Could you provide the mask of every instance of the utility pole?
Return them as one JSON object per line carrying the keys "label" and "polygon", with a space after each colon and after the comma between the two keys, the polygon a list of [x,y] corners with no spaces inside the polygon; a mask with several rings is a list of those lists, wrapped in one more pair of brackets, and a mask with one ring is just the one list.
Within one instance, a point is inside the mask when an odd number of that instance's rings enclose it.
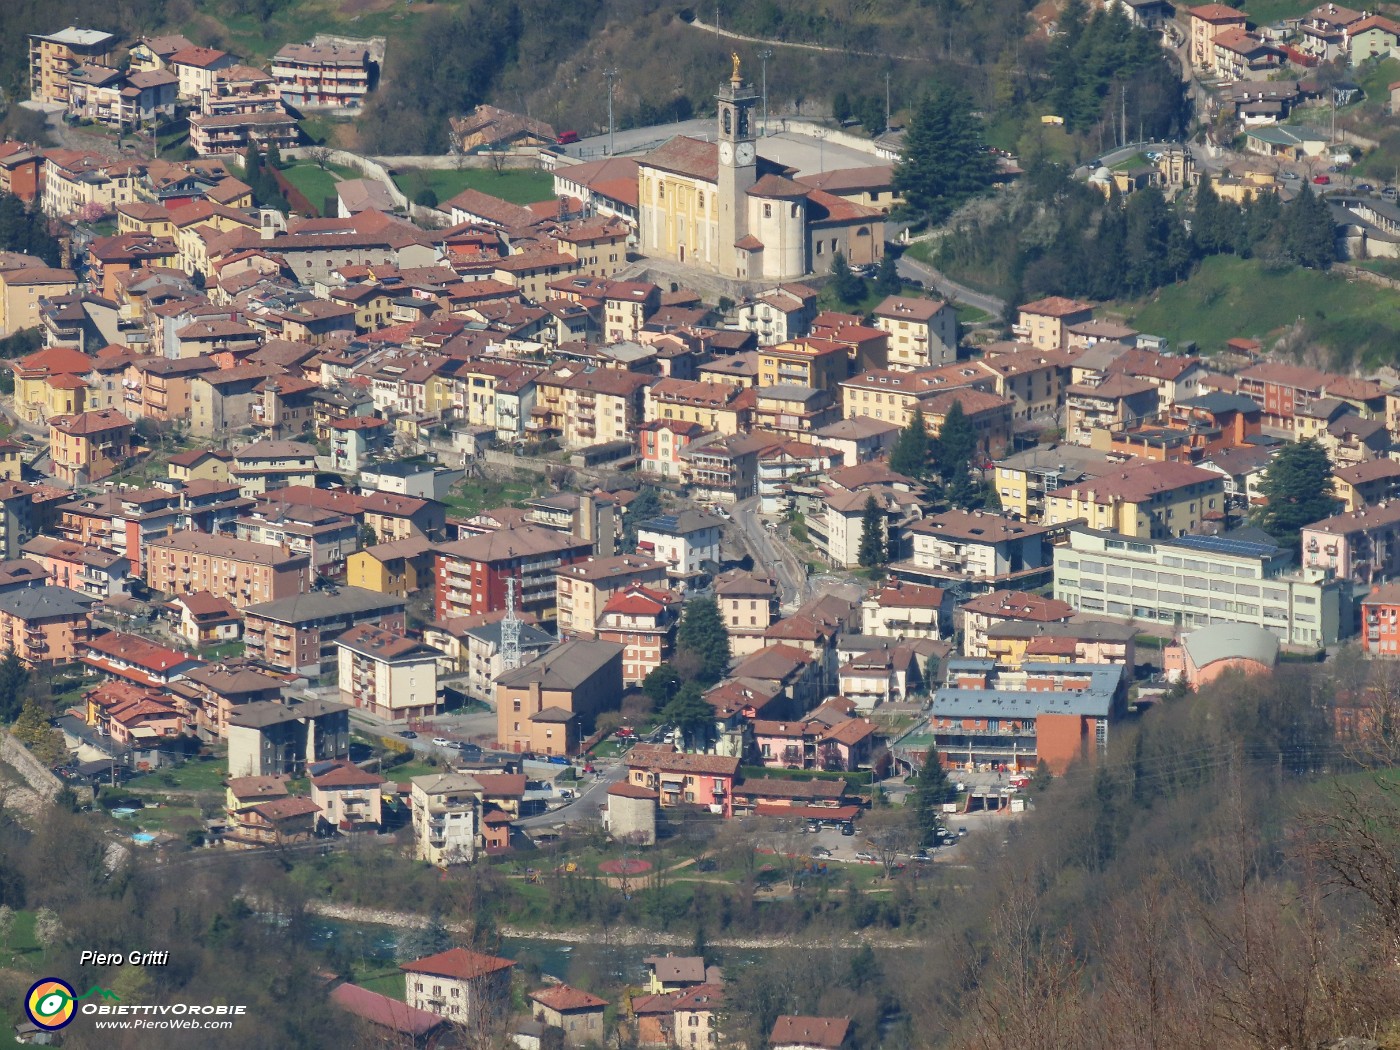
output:
{"label": "utility pole", "polygon": [[889,133],[891,125],[891,114],[890,110],[891,106],[890,83],[891,75],[889,70],[886,70],[885,75],[885,113],[884,132]]}
{"label": "utility pole", "polygon": [[608,155],[613,156],[615,151],[614,146],[613,86],[619,70],[615,67],[609,67],[602,72],[608,82],[608,112],[609,132]]}
{"label": "utility pole", "polygon": [[768,48],[764,48],[757,53],[762,65],[762,93],[763,115],[763,137],[767,138],[768,130],[768,100],[766,70],[767,60],[773,57],[774,52]]}

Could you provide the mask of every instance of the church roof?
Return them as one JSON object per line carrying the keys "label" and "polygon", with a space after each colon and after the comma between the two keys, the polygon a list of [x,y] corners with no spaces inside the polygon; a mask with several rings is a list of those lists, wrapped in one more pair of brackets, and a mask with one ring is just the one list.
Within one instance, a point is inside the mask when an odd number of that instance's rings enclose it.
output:
{"label": "church roof", "polygon": [[716,144],[685,136],[676,136],[661,146],[642,157],[638,162],[640,166],[655,168],[711,182],[718,182],[718,150]]}
{"label": "church roof", "polygon": [[783,176],[768,174],[758,179],[747,191],[750,196],[789,199],[806,198],[809,193],[809,188]]}

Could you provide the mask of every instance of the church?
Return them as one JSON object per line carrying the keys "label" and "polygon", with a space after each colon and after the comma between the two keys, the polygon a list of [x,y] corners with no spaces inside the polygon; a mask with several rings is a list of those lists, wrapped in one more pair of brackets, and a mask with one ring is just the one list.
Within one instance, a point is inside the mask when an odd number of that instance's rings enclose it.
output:
{"label": "church", "polygon": [[638,160],[638,213],[640,253],[666,259],[741,281],[784,281],[829,271],[834,254],[843,253],[850,265],[877,264],[884,250],[883,212],[803,184],[795,171],[758,157],[753,116],[760,95],[742,78],[736,53],[732,73],[717,95],[717,130],[715,143],[679,135]]}

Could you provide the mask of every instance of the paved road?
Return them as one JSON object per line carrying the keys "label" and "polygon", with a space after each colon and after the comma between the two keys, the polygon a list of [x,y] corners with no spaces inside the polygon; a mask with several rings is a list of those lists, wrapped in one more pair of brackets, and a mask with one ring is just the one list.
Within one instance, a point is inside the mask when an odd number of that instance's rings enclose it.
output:
{"label": "paved road", "polygon": [[608,789],[626,776],[627,768],[623,762],[618,761],[607,767],[599,767],[599,777],[582,782],[585,786],[574,801],[565,806],[547,813],[519,820],[514,825],[519,828],[547,828],[563,824],[572,825],[599,820],[601,816],[600,804],[605,803]]}
{"label": "paved road", "polygon": [[902,278],[921,280],[927,289],[935,292],[949,302],[966,305],[982,310],[998,320],[1003,316],[1006,304],[1002,299],[970,288],[956,282],[924,263],[905,254],[897,260],[897,271]]}
{"label": "paved road", "polygon": [[755,562],[755,567],[773,570],[778,578],[784,608],[796,608],[805,601],[808,591],[807,564],[785,543],[766,528],[758,513],[759,497],[752,497],[734,505],[734,519]]}

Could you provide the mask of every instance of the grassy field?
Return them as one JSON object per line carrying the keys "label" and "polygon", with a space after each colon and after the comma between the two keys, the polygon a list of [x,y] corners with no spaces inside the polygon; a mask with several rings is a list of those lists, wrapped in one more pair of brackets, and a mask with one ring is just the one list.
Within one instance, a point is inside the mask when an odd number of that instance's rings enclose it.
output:
{"label": "grassy field", "polygon": [[548,487],[542,477],[534,482],[517,478],[512,480],[474,479],[465,480],[454,487],[444,501],[453,511],[471,516],[486,509],[513,504],[534,497],[537,485],[542,489]]}
{"label": "grassy field", "polygon": [[161,770],[133,778],[127,785],[131,790],[158,793],[173,791],[198,791],[223,792],[222,780],[227,776],[226,762],[217,759],[205,760],[195,759],[171,770]]}
{"label": "grassy field", "polygon": [[365,971],[363,974],[355,973],[354,983],[370,990],[401,1001],[405,998],[405,979],[403,971],[396,968]]}
{"label": "grassy field", "polygon": [[1267,26],[1282,19],[1299,17],[1316,5],[1306,0],[1258,0],[1258,2],[1251,2],[1249,6],[1249,19],[1251,23],[1261,26]]}
{"label": "grassy field", "polygon": [[[869,314],[886,298],[885,294],[876,291],[873,279],[865,279],[866,295],[854,304],[845,303],[836,297],[829,283],[821,289],[818,295],[818,309],[855,314]],[[900,294],[910,298],[925,298],[924,292],[915,286],[906,284],[902,288]]]}
{"label": "grassy field", "polygon": [[1208,258],[1188,281],[1164,288],[1147,301],[1114,304],[1106,310],[1140,331],[1165,336],[1177,345],[1190,339],[1205,353],[1219,351],[1227,339],[1238,336],[1268,341],[1294,322],[1304,321],[1314,343],[1330,349],[1335,364],[1342,367],[1354,361],[1376,364],[1392,362],[1400,331],[1400,295],[1368,284],[1356,283],[1338,274],[1295,268],[1271,270],[1258,260],[1242,260],[1228,255]]}
{"label": "grassy field", "polygon": [[328,164],[325,170],[310,162],[302,162],[282,168],[282,175],[297,189],[304,194],[313,205],[319,209],[327,198],[335,196],[335,185],[343,179],[358,178],[361,174],[356,170],[348,167],[332,164]]}
{"label": "grassy field", "polygon": [[394,180],[402,192],[412,200],[425,188],[431,188],[442,205],[465,189],[471,188],[519,205],[548,200],[554,198],[552,174],[538,170],[510,169],[498,173],[490,169],[438,170],[414,169],[394,175]]}

